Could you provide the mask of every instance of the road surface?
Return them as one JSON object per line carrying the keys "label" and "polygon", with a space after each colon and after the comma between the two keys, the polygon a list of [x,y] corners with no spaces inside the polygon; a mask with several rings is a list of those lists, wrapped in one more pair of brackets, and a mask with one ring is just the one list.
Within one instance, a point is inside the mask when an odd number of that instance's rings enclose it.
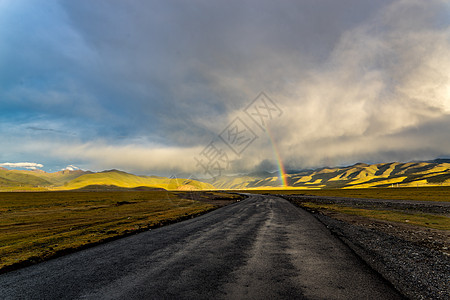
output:
{"label": "road surface", "polygon": [[254,195],[247,199],[193,219],[135,235],[12,272],[0,275],[0,299],[245,299],[402,299],[394,289],[367,266],[310,214],[294,206],[287,201],[273,196]]}

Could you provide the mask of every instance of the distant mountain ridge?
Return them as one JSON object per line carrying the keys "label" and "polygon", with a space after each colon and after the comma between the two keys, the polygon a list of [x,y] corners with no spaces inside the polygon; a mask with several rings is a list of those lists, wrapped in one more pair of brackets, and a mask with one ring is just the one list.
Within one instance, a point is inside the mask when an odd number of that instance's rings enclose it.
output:
{"label": "distant mountain ridge", "polygon": [[[289,187],[302,188],[356,188],[379,187],[400,186],[404,187],[409,186],[419,186],[450,185],[450,159],[438,159],[430,161],[401,163],[396,162],[375,164],[358,163],[351,166],[343,167],[325,167],[313,170],[305,170],[296,172],[291,172],[286,175],[286,179]],[[224,176],[217,178],[210,183],[219,189],[237,189],[260,188],[272,188],[281,187],[281,182],[277,173],[269,173],[268,177],[254,176],[252,174],[235,176]]]}
{"label": "distant mountain ridge", "polygon": [[189,179],[177,178],[170,178],[154,176],[139,176],[117,170],[109,170],[96,173],[94,172],[78,170],[66,170],[53,173],[47,173],[41,170],[9,170],[5,169],[0,171],[0,191],[8,191],[23,190],[27,191],[36,190],[73,190],[77,189],[92,190],[125,190],[129,189],[140,190],[156,189],[185,190],[214,189],[211,184]]}
{"label": "distant mountain ridge", "polygon": [[[183,178],[171,178],[155,176],[140,176],[117,170],[108,170],[100,172],[96,172],[77,170],[66,170],[53,173],[47,173],[41,170],[10,170],[0,167],[0,191],[31,190],[121,190],[142,190],[155,189],[178,190],[227,189],[246,189],[281,188],[281,181],[277,172],[272,173],[263,171],[240,175],[219,177],[207,182]],[[350,166],[342,167],[325,167],[312,170],[291,171],[286,174],[286,180],[289,187],[313,189],[330,188],[358,188],[398,186],[402,187],[413,186],[425,186],[450,185],[450,159],[436,159],[431,161],[400,163],[396,162],[375,164],[358,163]]]}

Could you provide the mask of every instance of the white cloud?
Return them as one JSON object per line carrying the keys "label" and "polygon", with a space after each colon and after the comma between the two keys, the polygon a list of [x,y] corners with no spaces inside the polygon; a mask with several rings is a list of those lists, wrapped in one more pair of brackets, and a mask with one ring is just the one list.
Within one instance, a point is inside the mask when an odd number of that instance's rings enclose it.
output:
{"label": "white cloud", "polygon": [[38,168],[42,168],[43,166],[42,164],[36,163],[23,162],[17,163],[12,163],[6,162],[8,163],[0,163],[0,166],[3,167],[18,168],[22,168],[34,170]]}
{"label": "white cloud", "polygon": [[64,170],[62,171],[67,170],[71,171],[80,170],[80,168],[76,166],[72,165],[69,165],[65,168],[61,170]]}
{"label": "white cloud", "polygon": [[[146,174],[156,174],[164,172],[171,172],[175,173],[180,171],[187,172],[193,172],[196,168],[194,157],[203,149],[199,147],[188,148],[159,146],[151,145],[137,145],[133,144],[127,145],[113,145],[98,141],[87,143],[71,143],[59,144],[51,143],[30,145],[31,148],[40,151],[47,151],[52,157],[67,160],[74,159],[85,162],[94,170],[99,171],[107,169],[119,169],[134,172],[138,172]],[[74,169],[74,166],[70,165],[65,169]]]}

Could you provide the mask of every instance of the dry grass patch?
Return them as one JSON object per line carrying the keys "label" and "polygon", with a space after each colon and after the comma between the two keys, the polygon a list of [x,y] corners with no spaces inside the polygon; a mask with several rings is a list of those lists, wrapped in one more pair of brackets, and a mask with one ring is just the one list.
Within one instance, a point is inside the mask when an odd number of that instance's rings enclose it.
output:
{"label": "dry grass patch", "polygon": [[[38,261],[76,249],[117,237],[159,226],[203,213],[215,208],[214,202],[198,201],[191,194],[160,191],[129,192],[50,192],[0,193],[0,269],[13,265]],[[225,198],[227,194],[221,193],[213,196]],[[203,200],[208,198],[207,193],[201,196]]]}

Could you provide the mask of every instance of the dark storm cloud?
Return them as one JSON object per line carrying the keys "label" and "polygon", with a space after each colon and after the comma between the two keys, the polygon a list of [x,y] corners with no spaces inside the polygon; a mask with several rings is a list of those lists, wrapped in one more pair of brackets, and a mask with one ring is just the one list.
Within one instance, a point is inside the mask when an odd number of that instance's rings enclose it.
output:
{"label": "dark storm cloud", "polygon": [[[277,89],[285,88],[273,80],[278,76],[293,79],[302,75],[304,69],[328,56],[334,45],[338,41],[340,32],[362,21],[383,4],[373,5],[371,1],[362,2],[308,1],[301,3],[294,1],[275,2],[234,1],[218,2],[196,1],[135,2],[111,1],[67,1],[64,7],[73,25],[86,43],[97,54],[99,69],[95,70],[105,83],[106,90],[116,89],[115,96],[108,97],[111,107],[120,110],[128,118],[137,119],[137,124],[133,124],[132,130],[136,130],[136,125],[147,127],[148,119],[157,119],[157,128],[179,143],[196,143],[203,134],[212,134],[220,128],[214,126],[219,118],[224,123],[228,111],[240,108],[261,89]],[[186,125],[195,133],[188,140],[184,140]]]}
{"label": "dark storm cloud", "polygon": [[[187,172],[194,168],[192,158],[232,120],[261,91],[266,91],[284,110],[283,118],[271,124],[281,155],[292,168],[323,164],[394,158],[402,160],[436,155],[445,145],[436,142],[445,134],[434,120],[446,120],[450,111],[449,62],[445,55],[449,49],[448,1],[362,1],[358,0],[250,1],[81,1],[5,1],[0,4],[0,99],[2,138],[9,141],[2,147],[20,148],[23,156],[10,152],[0,157],[5,160],[42,159],[44,152],[62,164],[83,163],[85,168],[118,168],[146,172],[182,169]],[[272,147],[263,133],[256,143],[234,164],[241,170],[274,166]],[[421,130],[414,136],[409,129],[433,127],[437,133],[429,135],[429,148],[420,147]],[[36,130],[39,140],[24,132],[23,128],[50,128],[54,131]]]}

